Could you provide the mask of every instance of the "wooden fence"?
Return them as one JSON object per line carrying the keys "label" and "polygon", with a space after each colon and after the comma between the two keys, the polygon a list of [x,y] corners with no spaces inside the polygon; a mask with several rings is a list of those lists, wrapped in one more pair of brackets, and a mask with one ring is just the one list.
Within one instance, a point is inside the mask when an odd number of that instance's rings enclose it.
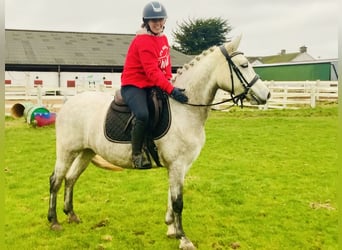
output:
{"label": "wooden fence", "polygon": [[[266,105],[262,105],[256,106],[260,109],[264,109],[275,108],[280,109],[293,108],[297,108],[305,106],[316,107],[317,102],[324,101],[331,101],[333,102],[338,100],[338,81],[321,81],[264,81],[264,82],[270,90],[271,96]],[[220,91],[216,97],[216,102],[230,97],[229,94]],[[248,105],[247,101],[245,104]]]}
{"label": "wooden fence", "polygon": [[114,95],[116,88],[111,86],[103,85],[99,85],[97,86],[92,84],[86,87],[80,86],[59,88],[55,88],[39,86],[29,87],[23,86],[5,85],[5,115],[11,115],[11,109],[14,104],[19,103],[23,104],[30,103],[32,104],[46,107],[49,111],[54,112],[58,112],[62,105],[71,97],[82,92],[87,91],[95,91],[108,92]]}
{"label": "wooden fence", "polygon": [[[337,81],[295,81],[291,82],[269,81],[264,81],[271,93],[271,98],[266,105],[255,106],[260,109],[281,108],[279,109],[290,108],[296,108],[304,106],[316,107],[318,101],[338,101],[338,85]],[[104,85],[90,85],[86,87],[81,87],[77,86],[73,87],[57,88],[48,88],[41,86],[30,87],[20,86],[15,86],[6,84],[5,89],[5,109],[6,115],[10,115],[10,110],[13,105],[17,103],[31,103],[44,106],[52,112],[57,112],[66,100],[72,96],[85,91],[97,91],[108,92],[114,95],[116,88]],[[230,98],[230,95],[220,90],[215,97],[215,102]],[[246,101],[244,105],[249,105]]]}
{"label": "wooden fence", "polygon": [[338,81],[309,81],[287,82],[277,82],[271,81],[266,83],[271,92],[271,98],[268,103],[264,107],[265,109],[270,108],[291,108],[300,106],[304,105],[308,105],[313,108],[317,106],[317,102],[324,101],[338,101]]}

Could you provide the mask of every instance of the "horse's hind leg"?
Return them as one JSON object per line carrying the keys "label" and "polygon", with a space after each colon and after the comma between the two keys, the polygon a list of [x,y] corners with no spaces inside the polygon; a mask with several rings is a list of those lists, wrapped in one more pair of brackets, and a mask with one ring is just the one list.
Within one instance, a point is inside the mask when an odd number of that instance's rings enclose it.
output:
{"label": "horse's hind leg", "polygon": [[64,205],[64,210],[63,210],[66,215],[68,215],[68,219],[70,223],[73,222],[79,223],[81,221],[80,220],[75,213],[73,209],[73,189],[74,185],[79,177],[87,167],[90,161],[93,157],[95,154],[92,150],[86,149],[79,154],[74,161],[71,167],[66,174],[65,179]]}
{"label": "horse's hind leg", "polygon": [[57,216],[56,210],[57,202],[57,195],[66,174],[74,158],[70,156],[65,158],[61,157],[57,157],[55,166],[54,171],[50,177],[50,198],[49,202],[48,219],[51,223],[51,229],[56,230],[61,230],[62,228],[58,221]]}

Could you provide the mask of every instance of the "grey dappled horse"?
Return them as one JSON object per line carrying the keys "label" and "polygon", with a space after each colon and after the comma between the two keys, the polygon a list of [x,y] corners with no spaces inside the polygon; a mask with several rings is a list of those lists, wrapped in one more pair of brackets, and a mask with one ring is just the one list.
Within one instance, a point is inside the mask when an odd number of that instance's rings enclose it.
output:
{"label": "grey dappled horse", "polygon": [[[269,90],[255,73],[245,56],[240,52],[236,51],[240,42],[240,36],[232,41],[221,46],[212,47],[193,59],[190,63],[185,65],[178,72],[173,83],[177,87],[186,89],[186,94],[189,98],[189,104],[182,104],[170,98],[170,106],[172,118],[172,123],[166,135],[155,141],[159,151],[159,158],[168,171],[169,184],[168,201],[168,208],[166,214],[165,221],[168,227],[167,235],[176,237],[180,242],[180,249],[195,249],[193,243],[186,237],[182,224],[183,196],[183,185],[185,176],[192,164],[199,155],[205,141],[205,123],[217,90],[221,89],[230,93],[234,103],[245,99],[254,104],[265,104],[270,95]],[[109,106],[113,99],[111,95],[99,92],[85,92],[69,99],[63,106],[57,116],[56,123],[56,161],[54,171],[50,178],[50,196],[48,218],[51,223],[51,228],[55,230],[61,229],[56,212],[57,194],[64,179],[65,182],[64,211],[70,222],[80,222],[73,208],[73,187],[78,178],[87,167],[89,163],[95,155],[99,155],[108,162],[123,168],[131,168],[131,144],[114,143],[107,140],[104,134],[104,120]]]}

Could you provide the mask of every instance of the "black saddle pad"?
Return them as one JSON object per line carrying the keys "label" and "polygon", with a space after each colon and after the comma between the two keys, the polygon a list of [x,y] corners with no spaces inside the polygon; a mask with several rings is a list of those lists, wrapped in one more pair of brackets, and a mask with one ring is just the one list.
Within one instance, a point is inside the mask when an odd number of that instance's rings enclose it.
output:
{"label": "black saddle pad", "polygon": [[[121,143],[131,143],[131,130],[132,126],[131,121],[133,117],[131,111],[118,111],[114,109],[115,105],[113,100],[107,111],[104,127],[105,136],[109,141]],[[166,134],[169,129],[171,122],[171,116],[169,102],[168,97],[164,96],[162,99],[163,104],[159,119],[156,124],[155,129],[151,130],[150,128],[154,122],[153,120],[155,116],[154,113],[154,106],[151,100],[149,102],[150,117],[151,117],[149,128],[147,131],[147,136],[152,139],[158,139],[162,137]]]}

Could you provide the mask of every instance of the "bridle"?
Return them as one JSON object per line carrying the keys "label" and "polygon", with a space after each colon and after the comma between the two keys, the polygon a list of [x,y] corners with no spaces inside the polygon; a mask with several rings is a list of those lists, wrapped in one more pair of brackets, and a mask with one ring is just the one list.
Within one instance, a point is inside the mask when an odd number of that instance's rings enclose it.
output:
{"label": "bridle", "polygon": [[[240,102],[240,106],[243,107],[243,100],[245,99],[248,92],[253,85],[259,80],[259,76],[256,74],[253,79],[249,82],[247,81],[239,69],[233,61],[232,58],[237,55],[243,54],[244,53],[238,51],[234,52],[230,55],[229,56],[228,52],[224,46],[223,44],[221,47],[220,45],[220,50],[227,60],[230,72],[231,83],[232,85],[232,90],[230,94],[231,98],[218,102],[210,104],[196,104],[186,103],[187,105],[194,106],[204,107],[217,105],[231,101],[233,101],[233,105],[232,106],[236,105],[239,106],[239,102]],[[244,88],[244,92],[238,95],[235,95],[235,90],[233,72],[236,74],[240,82]]]}

